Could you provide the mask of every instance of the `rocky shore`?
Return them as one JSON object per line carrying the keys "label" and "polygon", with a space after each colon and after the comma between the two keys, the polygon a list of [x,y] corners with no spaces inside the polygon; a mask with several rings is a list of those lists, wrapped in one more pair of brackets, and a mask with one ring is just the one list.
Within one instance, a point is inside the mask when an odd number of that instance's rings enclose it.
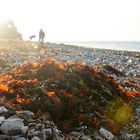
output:
{"label": "rocky shore", "polygon": [[[36,43],[16,41],[11,40],[7,41],[0,41],[0,97],[1,95],[0,102],[0,139],[5,140],[48,140],[46,139],[55,140],[95,140],[140,140],[140,105],[139,101],[140,97],[140,52],[115,51],[113,50],[89,49],[70,45],[47,43],[43,48]],[[113,120],[113,111],[116,118]],[[129,120],[124,123],[122,121],[127,120],[127,116]],[[75,127],[69,126],[73,123]],[[48,112],[44,111],[47,107]],[[36,107],[34,111],[32,106]],[[57,62],[53,61],[52,59],[57,60]],[[90,83],[96,83],[93,85]],[[67,103],[63,101],[64,99]]]}

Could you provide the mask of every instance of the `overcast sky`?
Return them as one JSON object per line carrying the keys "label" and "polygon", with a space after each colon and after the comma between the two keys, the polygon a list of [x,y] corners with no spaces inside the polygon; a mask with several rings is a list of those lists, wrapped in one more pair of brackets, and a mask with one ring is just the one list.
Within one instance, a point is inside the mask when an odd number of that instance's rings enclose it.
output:
{"label": "overcast sky", "polygon": [[7,19],[13,19],[20,32],[23,34],[23,39],[28,39],[30,35],[37,35],[41,27],[46,32],[46,41],[83,41],[106,40],[130,40],[128,41],[135,40],[140,40],[140,0],[0,0],[0,20]]}

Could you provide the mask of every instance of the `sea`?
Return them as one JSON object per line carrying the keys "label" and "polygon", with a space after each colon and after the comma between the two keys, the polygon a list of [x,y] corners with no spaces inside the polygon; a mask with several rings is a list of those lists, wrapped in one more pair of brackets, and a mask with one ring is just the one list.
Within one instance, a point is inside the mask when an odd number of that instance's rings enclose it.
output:
{"label": "sea", "polygon": [[62,42],[58,42],[56,43],[63,44],[75,45],[88,48],[95,48],[106,49],[117,50],[132,51],[136,52],[140,52],[140,41],[83,41],[79,42],[75,41],[76,42],[72,41],[60,41]]}

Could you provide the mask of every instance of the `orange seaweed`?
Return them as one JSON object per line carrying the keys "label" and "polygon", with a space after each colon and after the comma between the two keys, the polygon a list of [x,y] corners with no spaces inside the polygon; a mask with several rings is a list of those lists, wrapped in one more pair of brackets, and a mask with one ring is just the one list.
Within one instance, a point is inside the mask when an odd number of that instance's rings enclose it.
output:
{"label": "orange seaweed", "polygon": [[0,91],[9,91],[9,89],[8,85],[0,84]]}
{"label": "orange seaweed", "polygon": [[140,92],[138,92],[128,91],[127,94],[127,96],[131,96],[140,95]]}

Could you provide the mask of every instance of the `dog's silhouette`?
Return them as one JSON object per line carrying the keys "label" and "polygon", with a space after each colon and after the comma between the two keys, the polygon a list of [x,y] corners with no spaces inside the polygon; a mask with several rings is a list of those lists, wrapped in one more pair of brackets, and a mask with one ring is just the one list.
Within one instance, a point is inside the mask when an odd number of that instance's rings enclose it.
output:
{"label": "dog's silhouette", "polygon": [[30,35],[30,40],[31,40],[37,36],[33,35],[31,37]]}

